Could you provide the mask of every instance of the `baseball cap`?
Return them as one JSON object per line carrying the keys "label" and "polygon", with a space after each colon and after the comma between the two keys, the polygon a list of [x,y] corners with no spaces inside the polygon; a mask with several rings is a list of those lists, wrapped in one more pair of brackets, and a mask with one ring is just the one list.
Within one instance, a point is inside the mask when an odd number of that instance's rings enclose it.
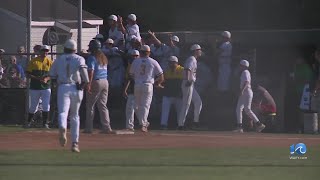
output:
{"label": "baseball cap", "polygon": [[105,43],[112,44],[114,43],[113,39],[109,38],[105,41]]}
{"label": "baseball cap", "polygon": [[76,50],[77,48],[77,44],[75,40],[70,39],[66,41],[64,45],[64,48],[72,50]]}
{"label": "baseball cap", "polygon": [[18,49],[18,51],[25,51],[25,47],[23,46],[19,46]]}
{"label": "baseball cap", "polygon": [[0,53],[5,53],[5,50],[4,49],[0,49]]}
{"label": "baseball cap", "polygon": [[178,58],[175,56],[170,56],[168,60],[168,61],[173,62],[177,62],[178,64]]}
{"label": "baseball cap", "polygon": [[137,19],[136,15],[134,14],[130,14],[129,16],[128,14],[128,19],[133,20],[131,21],[136,21]]}
{"label": "baseball cap", "polygon": [[150,47],[147,45],[142,45],[140,49],[140,51],[146,52],[150,52]]}
{"label": "baseball cap", "polygon": [[190,50],[193,51],[197,50],[201,50],[201,49],[200,45],[196,44],[195,44],[191,46]]}
{"label": "baseball cap", "polygon": [[179,40],[178,36],[172,36],[171,39],[172,41],[179,42]]}
{"label": "baseball cap", "polygon": [[41,50],[48,50],[49,52],[50,48],[48,45],[42,45],[40,49]]}
{"label": "baseball cap", "polygon": [[131,50],[130,53],[130,55],[134,56],[132,55],[139,56],[140,55],[139,51],[135,50]]}
{"label": "baseball cap", "polygon": [[96,37],[92,39],[104,39],[104,36],[102,34],[98,34],[95,36]]}
{"label": "baseball cap", "polygon": [[224,37],[229,38],[231,38],[231,33],[228,31],[223,31],[221,35]]}
{"label": "baseball cap", "polygon": [[117,21],[117,16],[113,15],[110,15],[108,19],[110,20]]}
{"label": "baseball cap", "polygon": [[249,67],[249,62],[246,60],[241,60],[240,63],[240,65],[247,67]]}

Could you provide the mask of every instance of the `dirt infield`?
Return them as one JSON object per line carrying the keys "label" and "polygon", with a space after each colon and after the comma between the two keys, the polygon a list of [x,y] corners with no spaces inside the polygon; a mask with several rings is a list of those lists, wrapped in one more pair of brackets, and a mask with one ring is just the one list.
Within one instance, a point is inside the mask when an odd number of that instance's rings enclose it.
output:
{"label": "dirt infield", "polygon": [[[114,135],[100,134],[96,132],[92,134],[80,134],[80,143],[81,149],[131,149],[166,148],[211,148],[234,147],[289,147],[289,145],[301,142],[305,143],[308,146],[315,146],[320,145],[320,135],[314,135],[282,134],[266,134],[250,133],[238,134],[230,132],[189,132],[167,131],[152,131],[146,134],[137,131],[134,135]],[[0,150],[50,150],[61,149],[58,143],[58,135],[57,131],[40,131],[2,133],[0,136]],[[65,148],[69,148],[71,142],[68,142],[68,146]],[[68,138],[70,138],[70,134],[68,132]]]}

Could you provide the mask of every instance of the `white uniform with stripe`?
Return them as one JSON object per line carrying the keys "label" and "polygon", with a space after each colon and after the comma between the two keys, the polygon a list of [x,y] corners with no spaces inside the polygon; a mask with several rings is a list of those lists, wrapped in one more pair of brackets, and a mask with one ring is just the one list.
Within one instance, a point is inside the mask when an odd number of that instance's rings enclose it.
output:
{"label": "white uniform with stripe", "polygon": [[255,122],[259,122],[259,120],[256,115],[252,112],[251,107],[252,100],[253,96],[253,92],[251,88],[251,76],[249,71],[248,70],[244,70],[241,74],[240,81],[240,89],[242,89],[247,81],[249,84],[245,90],[244,91],[242,95],[240,95],[238,101],[236,110],[237,116],[237,120],[238,124],[242,124],[242,114],[243,108],[249,117],[251,119]]}
{"label": "white uniform with stripe", "polygon": [[190,70],[191,72],[191,79],[189,80],[193,81],[192,85],[188,87],[186,87],[186,82],[187,84],[188,77],[186,77],[186,72],[184,72],[184,75],[182,84],[181,89],[182,87],[182,96],[183,94],[182,101],[182,105],[179,117],[178,118],[178,125],[180,126],[184,126],[185,120],[192,100],[194,104],[194,122],[199,122],[199,117],[201,110],[202,106],[202,102],[200,97],[198,93],[194,88],[194,82],[196,81],[197,61],[195,57],[194,56],[190,56],[186,61],[184,67],[185,70]]}
{"label": "white uniform with stripe", "polygon": [[53,79],[57,79],[58,85],[58,96],[57,94],[58,102],[58,119],[60,128],[67,129],[67,121],[68,113],[70,118],[71,132],[71,138],[72,142],[79,142],[79,127],[80,123],[79,118],[79,110],[83,96],[83,91],[77,90],[76,85],[77,82],[81,83],[80,68],[87,68],[84,58],[75,54],[65,54],[61,56],[61,57],[54,61],[49,74]]}
{"label": "white uniform with stripe", "polygon": [[154,78],[159,76],[163,74],[163,70],[162,69],[157,61],[149,57],[145,57],[134,60],[130,69],[130,75],[133,76],[135,84],[134,89],[135,103],[137,110],[137,114],[139,121],[142,126],[146,127],[150,124],[149,123],[147,119],[149,114],[150,105],[152,101],[153,91]]}

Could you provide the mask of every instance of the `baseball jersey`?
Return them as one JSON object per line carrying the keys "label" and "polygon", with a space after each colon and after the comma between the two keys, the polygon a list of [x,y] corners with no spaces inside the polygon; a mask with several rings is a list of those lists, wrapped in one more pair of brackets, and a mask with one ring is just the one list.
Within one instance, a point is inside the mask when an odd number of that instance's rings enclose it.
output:
{"label": "baseball jersey", "polygon": [[[190,70],[191,72],[191,79],[194,83],[196,81],[196,77],[197,65],[197,61],[195,57],[194,56],[190,56],[186,61],[184,65],[184,69],[186,70]],[[184,73],[184,75],[183,79],[186,80],[189,78],[187,76],[186,78],[186,73]]]}
{"label": "baseball jersey", "polygon": [[78,55],[74,54],[64,54],[54,61],[50,70],[49,74],[53,79],[57,79],[58,84],[72,84],[81,83],[81,78],[79,70],[81,68],[87,68],[84,58]]}
{"label": "baseball jersey", "polygon": [[118,45],[119,41],[124,39],[124,35],[121,31],[120,32],[116,26],[114,30],[113,31],[110,27],[108,34],[108,37],[114,40],[114,44],[117,45]]}
{"label": "baseball jersey", "polygon": [[157,61],[149,57],[143,57],[145,58],[141,58],[134,60],[131,66],[129,74],[134,77],[135,84],[142,84],[149,83],[154,84],[154,78],[163,74],[163,70],[162,69]]}
{"label": "baseball jersey", "polygon": [[[46,57],[45,58],[37,57],[36,57],[29,62],[27,68],[27,72],[32,75],[38,77],[44,77],[49,75],[49,71],[51,67],[53,62],[50,58]],[[40,90],[49,89],[50,87],[50,81],[47,83],[43,83],[39,80],[32,78],[31,77],[30,85],[30,89],[35,90]]]}
{"label": "baseball jersey", "polygon": [[222,51],[221,52],[219,55],[219,63],[231,63],[232,49],[232,44],[228,41],[226,42],[225,42],[218,48]]}
{"label": "baseball jersey", "polygon": [[251,76],[249,71],[248,70],[244,70],[241,74],[240,81],[240,89],[242,89],[244,87],[245,83],[245,82],[249,82],[248,88],[247,89],[251,88]]}
{"label": "baseball jersey", "polygon": [[139,28],[140,27],[136,24],[132,25],[127,25],[126,29],[127,31],[127,40],[129,41],[129,40],[128,38],[132,36],[133,35],[140,39],[141,40],[140,32]]}
{"label": "baseball jersey", "polygon": [[87,62],[88,70],[92,70],[94,71],[93,76],[93,80],[102,79],[107,79],[108,74],[107,65],[108,64],[102,65],[98,64],[98,62],[95,56],[91,55],[90,55],[87,60]]}
{"label": "baseball jersey", "polygon": [[173,71],[170,69],[166,70],[164,73],[164,77],[165,81],[164,84],[164,88],[163,95],[169,97],[177,97],[181,96],[181,85],[183,77],[184,69],[182,66],[178,65],[176,69]]}

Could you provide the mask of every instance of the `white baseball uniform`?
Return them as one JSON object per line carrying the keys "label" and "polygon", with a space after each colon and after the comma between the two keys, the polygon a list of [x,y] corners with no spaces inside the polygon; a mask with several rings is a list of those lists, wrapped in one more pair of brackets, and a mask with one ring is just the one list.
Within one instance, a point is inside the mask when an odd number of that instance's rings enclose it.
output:
{"label": "white baseball uniform", "polygon": [[194,118],[195,116],[194,122],[198,122],[202,104],[200,96],[194,88],[194,82],[196,81],[197,61],[195,57],[194,56],[190,56],[186,61],[184,67],[185,70],[190,70],[191,72],[191,77],[188,78],[193,82],[191,86],[187,87],[186,86],[186,82],[187,84],[188,77],[186,77],[186,73],[184,73],[184,76],[181,88],[182,88],[182,92],[183,96],[182,101],[182,105],[179,117],[178,118],[178,125],[180,126],[184,126],[184,125],[189,108],[192,100],[194,101],[195,108],[194,114]]}
{"label": "white baseball uniform", "polygon": [[130,75],[133,76],[135,83],[134,90],[135,102],[137,110],[137,114],[139,121],[142,126],[147,127],[149,124],[148,120],[147,120],[149,112],[151,101],[152,103],[153,90],[154,78],[159,76],[163,74],[163,71],[160,66],[158,62],[153,59],[149,57],[143,57],[145,58],[141,58],[134,60],[130,69]]}
{"label": "white baseball uniform", "polygon": [[121,31],[120,32],[116,26],[113,30],[110,28],[108,34],[109,36],[108,37],[114,40],[114,42],[115,46],[119,46],[119,42],[120,40],[124,40],[124,35]]}
{"label": "white baseball uniform", "polygon": [[243,108],[249,117],[251,119],[256,123],[257,122],[259,122],[259,120],[256,115],[252,112],[251,107],[252,100],[253,96],[253,93],[251,87],[251,76],[249,71],[248,70],[244,70],[241,74],[240,81],[240,89],[242,89],[247,81],[249,84],[245,90],[244,91],[242,95],[240,95],[238,101],[236,110],[237,118],[237,122],[238,124],[242,124],[242,114]]}
{"label": "white baseball uniform", "polygon": [[218,58],[219,65],[217,85],[219,91],[228,91],[229,89],[229,85],[231,70],[231,64],[232,48],[232,44],[228,41],[229,42],[224,42],[219,48],[221,51]]}
{"label": "white baseball uniform", "polygon": [[132,24],[134,25],[127,25],[126,28],[127,33],[126,35],[128,43],[130,40],[129,38],[133,35],[136,36],[140,41],[141,39],[141,37],[139,27],[137,24]]}
{"label": "white baseball uniform", "polygon": [[50,71],[50,75],[53,79],[57,79],[58,87],[58,114],[59,128],[67,129],[67,121],[68,113],[70,113],[71,133],[71,139],[73,143],[77,143],[79,140],[79,124],[80,126],[79,117],[79,110],[83,96],[83,91],[77,90],[76,83],[81,83],[82,79],[88,79],[88,75],[86,69],[81,75],[81,70],[88,68],[85,63],[85,59],[82,57],[75,54],[64,54],[55,60]]}

